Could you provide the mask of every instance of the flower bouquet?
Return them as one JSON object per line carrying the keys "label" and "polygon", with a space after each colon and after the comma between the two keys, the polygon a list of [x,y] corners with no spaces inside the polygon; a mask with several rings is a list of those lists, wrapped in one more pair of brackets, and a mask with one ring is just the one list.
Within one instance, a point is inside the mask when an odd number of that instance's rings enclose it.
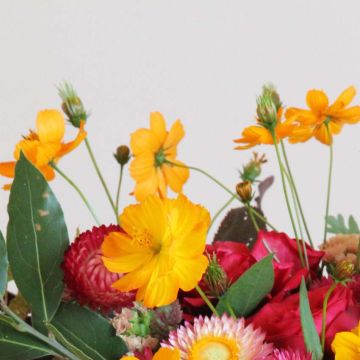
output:
{"label": "flower bouquet", "polygon": [[[0,235],[0,360],[17,360],[48,358],[79,360],[176,360],[255,360],[266,359],[283,360],[328,359],[351,360],[360,359],[360,230],[352,215],[346,223],[344,217],[329,215],[334,136],[347,124],[360,122],[360,106],[349,106],[355,95],[354,87],[347,88],[331,106],[324,91],[310,90],[305,98],[309,109],[290,107],[285,110],[274,87],[266,84],[257,100],[256,124],[245,129],[235,142],[239,151],[263,144],[271,145],[277,156],[281,183],[293,233],[286,235],[266,215],[261,206],[263,197],[275,178],[260,179],[266,158],[256,153],[243,167],[237,184],[229,188],[203,169],[185,164],[177,159],[177,148],[184,135],[183,124],[178,119],[168,130],[163,115],[158,112],[150,113],[150,127],[136,130],[130,137],[130,144],[118,147],[114,156],[119,165],[119,184],[114,197],[109,190],[88,140],[86,126],[89,116],[79,96],[71,85],[65,83],[58,88],[63,110],[43,110],[38,113],[35,129],[15,144],[14,161],[0,163],[0,174],[12,180],[3,186],[10,191],[8,208],[9,220],[6,236]],[[329,148],[330,165],[322,246],[315,248],[286,152],[285,141],[292,143],[307,141],[314,138]],[[60,159],[81,145],[85,145],[114,214],[114,223],[101,224],[89,199],[59,165]],[[69,239],[61,207],[49,184],[56,176],[67,182],[80,197],[94,219],[94,227]],[[224,190],[227,201],[212,218],[203,206],[195,204],[183,194],[182,189],[191,172],[198,172]],[[119,216],[119,201],[123,172],[128,164],[135,186],[132,190],[135,204],[126,206]],[[209,229],[231,203],[238,203],[224,217],[213,239],[209,239]],[[77,134],[74,140],[65,143],[65,119],[76,128]],[[8,287],[8,282],[13,280],[17,286]]]}

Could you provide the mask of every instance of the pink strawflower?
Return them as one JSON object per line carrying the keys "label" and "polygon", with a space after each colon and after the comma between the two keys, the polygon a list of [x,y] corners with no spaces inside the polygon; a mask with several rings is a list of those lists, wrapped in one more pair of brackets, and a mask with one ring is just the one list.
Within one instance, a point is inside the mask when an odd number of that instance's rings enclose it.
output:
{"label": "pink strawflower", "polygon": [[290,350],[280,349],[275,349],[273,353],[273,355],[272,360],[311,360],[312,358],[311,353],[306,353],[289,349]]}

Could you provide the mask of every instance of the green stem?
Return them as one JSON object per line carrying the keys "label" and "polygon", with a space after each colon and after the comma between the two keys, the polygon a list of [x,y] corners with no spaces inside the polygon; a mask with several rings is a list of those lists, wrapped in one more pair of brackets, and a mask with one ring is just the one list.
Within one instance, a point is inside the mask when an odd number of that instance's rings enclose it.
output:
{"label": "green stem", "polygon": [[79,188],[63,171],[58,168],[56,164],[52,162],[50,164],[54,170],[64,178],[77,192],[87,207],[94,219],[98,226],[99,225],[101,224],[97,217],[95,213],[85,196]]}
{"label": "green stem", "polygon": [[[118,219],[119,211],[119,206],[120,194],[121,186],[122,182],[123,174],[124,165],[120,165],[120,172],[118,185],[117,190],[116,197],[116,201],[115,205],[117,217]],[[118,222],[119,224],[119,219]]]}
{"label": "green stem", "polygon": [[285,162],[285,164],[290,181],[290,184],[295,196],[298,207],[302,220],[309,242],[312,247],[314,247],[310,233],[307,224],[302,207],[300,199],[291,170],[287,155],[283,141],[281,141],[281,143],[282,151]]}
{"label": "green stem", "polygon": [[234,194],[217,212],[212,219],[208,229],[208,234],[210,231],[210,230],[217,219],[224,210],[236,199],[236,195]]}
{"label": "green stem", "polygon": [[[205,171],[199,168],[192,166],[183,165],[171,162],[172,161],[166,160],[165,161],[166,163],[171,165],[190,169],[199,172],[207,177],[213,181],[217,184],[236,199],[242,203],[242,202],[239,196],[233,192],[223,184],[214,177]],[[268,222],[268,220],[259,213],[254,209],[254,215],[260,219],[265,223],[272,229],[275,231],[277,231],[275,227]]]}
{"label": "green stem", "polygon": [[[329,214],[330,201],[331,187],[332,178],[333,162],[333,149],[332,140],[329,146],[330,151],[329,166],[328,180],[327,191],[326,205],[325,216],[325,221],[324,232],[323,243],[327,242],[326,241],[327,235],[327,221]],[[326,123],[327,130],[329,134],[330,137],[331,135],[329,129],[327,124]]]}
{"label": "green stem", "polygon": [[326,323],[327,309],[328,302],[331,295],[335,288],[336,288],[337,284],[338,283],[334,282],[327,292],[324,299],[322,313],[322,326],[321,343],[323,352],[324,352],[325,344]]}
{"label": "green stem", "polygon": [[273,140],[277,157],[278,162],[279,164],[282,183],[283,190],[286,203],[288,210],[296,241],[300,259],[302,266],[305,267],[304,257],[303,256],[301,247],[298,236],[294,219],[291,208],[287,191],[286,186],[284,172],[283,164],[282,163],[278,146],[276,136],[274,131],[272,131]]}
{"label": "green stem", "polygon": [[249,204],[250,203],[244,203],[245,206],[252,221],[255,228],[258,233],[260,229],[257,223],[253,213],[252,208]]}
{"label": "green stem", "polygon": [[219,316],[218,312],[217,311],[211,302],[201,288],[197,285],[195,287],[197,291],[201,297],[208,306],[213,313],[214,315]]}
{"label": "green stem", "polygon": [[2,310],[8,315],[15,320],[22,330],[26,332],[40,340],[48,345],[55,350],[58,354],[67,358],[71,360],[78,360],[80,359],[70,352],[68,350],[55,340],[49,338],[44,335],[25,322],[7,307],[7,306],[2,299],[0,303]]}
{"label": "green stem", "polygon": [[87,137],[85,139],[85,144],[97,174],[101,182],[106,194],[114,213],[116,217],[116,219],[118,219],[118,215],[117,213],[115,204],[111,196],[108,188],[99,168]]}
{"label": "green stem", "polygon": [[236,319],[237,318],[235,313],[234,312],[234,311],[231,306],[227,298],[225,298],[225,300],[226,306],[230,316]]}

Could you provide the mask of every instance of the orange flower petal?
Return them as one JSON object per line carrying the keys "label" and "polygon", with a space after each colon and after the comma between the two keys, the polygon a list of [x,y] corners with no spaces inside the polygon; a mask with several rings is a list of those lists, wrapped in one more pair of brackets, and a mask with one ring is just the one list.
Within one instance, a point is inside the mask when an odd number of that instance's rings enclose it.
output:
{"label": "orange flower petal", "polygon": [[324,111],[328,106],[329,101],[327,96],[323,91],[319,90],[311,90],[307,92],[306,100],[307,104],[310,109],[317,113]]}
{"label": "orange flower petal", "polygon": [[13,184],[5,184],[2,188],[3,190],[7,190],[6,191],[11,189],[11,185]]}
{"label": "orange flower petal", "polygon": [[336,100],[333,105],[330,106],[329,111],[330,113],[334,113],[342,109],[351,103],[356,94],[356,89],[352,86],[350,86],[342,92]]}
{"label": "orange flower petal", "polygon": [[143,201],[147,198],[145,197],[156,194],[158,190],[158,179],[156,175],[156,171],[154,167],[154,173],[148,180],[141,182],[136,183],[134,191],[135,196],[137,201]]}
{"label": "orange flower petal", "polygon": [[166,198],[167,193],[166,184],[165,178],[163,173],[160,167],[157,167],[156,170],[158,181],[158,188],[160,197]]}
{"label": "orange flower petal", "polygon": [[180,360],[180,352],[179,350],[175,348],[175,349],[166,348],[164,347],[165,348],[160,348],[155,355],[154,354],[153,360]]}
{"label": "orange flower petal", "polygon": [[154,154],[161,148],[161,143],[158,138],[151,130],[142,128],[138,130],[131,134],[130,144],[131,150],[134,156],[137,156],[143,152],[149,151]]}
{"label": "orange flower petal", "polygon": [[[185,167],[181,167],[168,164],[163,164],[161,168],[163,172],[166,182],[170,187],[173,191],[178,193],[181,192],[184,184],[188,179],[190,174],[189,169]],[[171,161],[182,166],[185,166],[185,164],[177,160],[173,160]]]}
{"label": "orange flower petal", "polygon": [[129,169],[131,177],[137,182],[143,182],[147,180],[151,177],[155,175],[156,172],[154,155],[152,152],[146,151],[135,157],[130,164]]}
{"label": "orange flower petal", "polygon": [[180,120],[176,120],[172,126],[169,132],[163,145],[164,150],[166,151],[172,148],[172,147],[176,147],[181,140],[184,136],[185,134],[183,126]]}
{"label": "orange flower petal", "polygon": [[39,169],[42,173],[48,182],[54,179],[55,177],[55,173],[53,168],[49,166],[44,166]]}
{"label": "orange flower petal", "polygon": [[315,128],[314,133],[315,138],[325,145],[331,145],[333,140],[332,141],[332,136],[330,131],[327,128],[325,124],[322,124]]}
{"label": "orange flower petal", "polygon": [[345,109],[336,113],[336,118],[345,123],[350,124],[354,124],[360,121],[360,106],[354,106],[347,109]]}
{"label": "orange flower petal", "polygon": [[164,142],[167,135],[166,126],[165,120],[163,116],[160,112],[152,112],[150,115],[150,126],[151,130],[157,137],[160,143]]}
{"label": "orange flower petal", "polygon": [[86,138],[87,134],[87,133],[84,129],[85,122],[81,121],[79,131],[76,137],[73,141],[66,143],[61,144],[61,148],[60,149],[56,155],[56,160],[60,158],[68,153],[72,151],[81,144],[82,141]]}
{"label": "orange flower petal", "polygon": [[4,162],[0,163],[0,175],[11,178],[14,178],[15,174],[15,170],[16,162],[12,161],[13,162]]}
{"label": "orange flower petal", "polygon": [[36,122],[37,132],[40,142],[45,143],[53,142],[56,143],[60,143],[64,136],[65,132],[65,122],[64,118],[61,113],[57,110],[43,110],[38,113]]}

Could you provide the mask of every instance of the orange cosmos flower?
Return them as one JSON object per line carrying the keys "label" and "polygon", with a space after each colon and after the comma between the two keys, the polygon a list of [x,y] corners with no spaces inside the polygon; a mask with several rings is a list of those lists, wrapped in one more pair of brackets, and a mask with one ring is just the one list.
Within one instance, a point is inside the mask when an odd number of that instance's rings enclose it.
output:
{"label": "orange cosmos flower", "polygon": [[147,197],[143,203],[128,206],[120,217],[121,226],[127,233],[113,232],[106,236],[102,245],[103,259],[104,265],[113,273],[128,273],[111,286],[121,291],[125,292],[137,289],[136,300],[142,301],[145,306],[150,308],[168,305],[176,300],[179,289],[186,291],[193,290],[200,280],[208,265],[208,258],[203,254],[205,247],[207,230],[210,223],[210,216],[208,211],[201,206],[193,204],[184,195],[179,195],[177,199],[161,198],[154,195]]}
{"label": "orange cosmos flower", "polygon": [[[165,348],[160,348],[152,358],[152,360],[180,360],[180,351],[177,349],[166,348],[164,347]],[[120,359],[121,360],[139,360],[139,358],[134,356],[125,356]]]}
{"label": "orange cosmos flower", "polygon": [[333,139],[333,135],[339,134],[344,124],[354,124],[360,121],[360,106],[356,106],[348,107],[356,93],[355,87],[351,86],[343,91],[334,103],[330,106],[327,95],[322,90],[311,90],[307,92],[306,100],[309,110],[292,107],[287,110],[285,116],[287,121],[297,123],[297,126],[288,140],[293,143],[304,142],[314,137],[322,143],[328,145],[332,144]]}
{"label": "orange cosmos flower", "polygon": [[[63,156],[76,148],[86,136],[85,132],[82,125],[77,136],[73,141],[66,143],[62,142],[65,132],[65,122],[64,118],[60,112],[56,110],[43,110],[38,113],[36,123],[36,131],[30,131],[29,135],[24,137],[23,140],[19,141],[15,147],[14,156],[17,161],[22,150],[25,155],[42,173],[47,180],[52,180],[55,176],[54,171],[49,164],[51,161],[56,162]],[[6,177],[13,178],[15,174],[15,170],[16,160],[9,162],[4,162],[0,163],[0,174]],[[9,184],[4,186],[5,189],[9,189],[11,185]]]}
{"label": "orange cosmos flower", "polygon": [[277,143],[282,139],[290,135],[295,127],[293,123],[288,121],[282,122],[282,115],[283,111],[279,96],[274,87],[270,84],[263,87],[262,95],[257,98],[257,119],[258,125],[250,126],[243,130],[241,138],[234,140],[235,143],[245,144],[234,148],[238,150],[247,149],[262,144],[274,144],[274,135],[276,138]]}
{"label": "orange cosmos flower", "polygon": [[[166,197],[168,185],[174,192],[180,193],[184,184],[187,180],[189,176],[189,169],[181,162],[176,160],[177,152],[177,146],[184,135],[184,129],[179,119],[174,123],[169,131],[167,131],[165,121],[161,113],[155,112],[150,114],[150,129],[146,129],[142,128],[134,132],[131,136],[131,148],[134,158],[130,165],[130,173],[132,177],[136,182],[134,193],[138,201],[142,201],[149,195],[159,194],[162,197]],[[179,164],[181,166],[174,166],[168,162]]]}

